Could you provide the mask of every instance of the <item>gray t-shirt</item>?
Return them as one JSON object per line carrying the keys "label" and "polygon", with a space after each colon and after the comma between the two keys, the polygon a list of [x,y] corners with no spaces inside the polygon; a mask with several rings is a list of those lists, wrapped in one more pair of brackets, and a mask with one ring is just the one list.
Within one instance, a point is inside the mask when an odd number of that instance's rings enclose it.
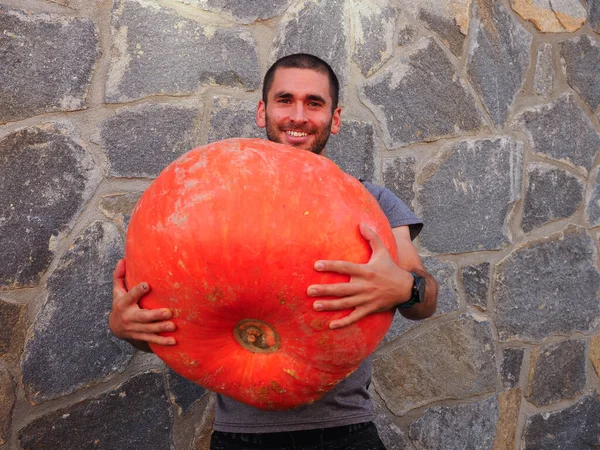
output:
{"label": "gray t-shirt", "polygon": [[[214,429],[218,431],[244,433],[259,433],[289,431],[325,428],[367,422],[373,420],[373,406],[368,388],[371,381],[372,365],[372,357],[368,357],[351,375],[344,379],[328,392],[317,402],[290,410],[278,411],[265,411],[254,408],[222,395],[218,394]],[[421,232],[422,223],[405,204],[388,189],[361,180],[363,184],[376,199],[389,221],[392,228],[408,225],[412,240]]]}

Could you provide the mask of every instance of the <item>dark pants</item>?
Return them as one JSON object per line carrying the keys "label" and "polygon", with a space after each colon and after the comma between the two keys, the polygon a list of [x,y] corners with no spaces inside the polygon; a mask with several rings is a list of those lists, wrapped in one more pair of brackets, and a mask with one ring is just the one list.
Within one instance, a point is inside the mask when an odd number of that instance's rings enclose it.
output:
{"label": "dark pants", "polygon": [[371,422],[331,428],[301,431],[270,433],[233,433],[214,431],[211,438],[210,450],[255,450],[266,449],[289,450],[386,450],[378,435],[375,425]]}

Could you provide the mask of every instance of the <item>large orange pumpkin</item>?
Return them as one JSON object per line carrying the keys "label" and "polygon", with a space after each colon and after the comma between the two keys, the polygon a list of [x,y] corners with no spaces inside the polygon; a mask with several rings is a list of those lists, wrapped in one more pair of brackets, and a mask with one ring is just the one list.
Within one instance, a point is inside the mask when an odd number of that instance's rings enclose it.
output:
{"label": "large orange pumpkin", "polygon": [[312,306],[315,299],[307,296],[307,287],[312,284],[347,282],[348,276],[314,271],[315,260],[326,259],[366,263],[371,255],[370,246],[360,234],[359,225],[362,221],[371,226],[381,237],[393,258],[397,259],[395,241],[388,222],[374,197],[355,179],[344,173],[330,160],[309,152],[259,139],[230,139],[200,147],[184,155],[167,167],[152,183],[138,202],[130,221],[126,242],[127,286],[148,281],[152,291],[141,300],[141,307],[149,309],[168,307],[174,311],[177,331],[163,334],[175,336],[176,346],[151,345],[153,351],[178,373],[204,387],[261,409],[285,409],[313,402],[351,373],[376,348],[388,329],[394,314],[390,311],[373,314],[348,327],[330,330],[329,321],[348,315],[351,311],[315,312]]}

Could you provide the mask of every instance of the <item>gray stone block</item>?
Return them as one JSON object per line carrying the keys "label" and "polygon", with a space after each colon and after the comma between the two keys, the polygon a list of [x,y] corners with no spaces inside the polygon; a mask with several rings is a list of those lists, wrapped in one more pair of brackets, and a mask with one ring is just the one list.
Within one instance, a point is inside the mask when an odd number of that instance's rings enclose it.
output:
{"label": "gray stone block", "polygon": [[600,0],[586,0],[588,7],[588,22],[591,29],[596,32],[600,34]]}
{"label": "gray stone block", "polygon": [[527,450],[534,450],[591,449],[600,447],[600,400],[597,394],[591,394],[584,397],[574,405],[561,411],[538,413],[528,419],[525,428],[522,449]]}
{"label": "gray stone block", "polygon": [[336,135],[331,135],[326,146],[324,155],[336,163],[342,170],[356,178],[373,181],[375,174],[375,168],[374,157],[376,149],[376,135],[372,124],[364,122],[360,122],[348,120],[343,122],[340,132]]}
{"label": "gray stone block", "polygon": [[535,94],[542,96],[546,98],[551,95],[553,90],[554,74],[552,55],[552,45],[547,43],[542,43],[538,49],[538,51],[534,81],[533,90]]}
{"label": "gray stone block", "polygon": [[482,401],[448,407],[436,407],[427,409],[424,415],[418,420],[412,423],[410,427],[410,436],[418,450],[446,450],[450,449],[473,450],[492,450],[496,433],[496,426],[499,416],[499,407],[497,398],[494,396]]}
{"label": "gray stone block", "polygon": [[521,348],[507,348],[503,350],[503,358],[501,368],[500,370],[504,387],[509,388],[513,388],[519,385],[520,374],[524,355],[524,350]]}
{"label": "gray stone block", "polygon": [[447,1],[427,0],[398,0],[399,6],[401,11],[411,17],[410,21],[417,24],[417,19],[422,23],[431,31],[437,34],[441,41],[459,58],[463,52],[463,43],[469,30],[470,12],[472,0],[451,0]]}
{"label": "gray stone block", "polygon": [[574,214],[583,201],[584,183],[577,177],[560,168],[544,163],[533,163],[528,165],[527,170],[528,180],[523,210],[522,228],[526,233],[538,227],[557,220],[569,217]]}
{"label": "gray stone block", "polygon": [[0,299],[0,361],[17,362],[20,358],[28,325],[27,320],[27,307],[24,305],[6,302]]}
{"label": "gray stone block", "polygon": [[266,139],[266,135],[265,131],[256,125],[256,114],[257,102],[251,101],[238,100],[227,96],[218,96],[213,98],[213,106],[210,113],[210,126],[208,136],[208,143],[230,138],[262,138]]}
{"label": "gray stone block", "polygon": [[461,272],[462,278],[462,284],[465,291],[467,303],[483,311],[487,310],[488,298],[488,294],[490,283],[490,262],[484,262],[477,265],[463,267]]}
{"label": "gray stone block", "polygon": [[380,355],[374,361],[374,381],[376,389],[393,413],[400,416],[411,410],[439,401],[447,399],[465,398],[495,391],[497,376],[495,350],[490,323],[470,316],[463,316],[455,320],[428,329],[427,333],[422,333],[404,341],[401,346]]}
{"label": "gray stone block", "polygon": [[[277,34],[272,45],[272,57],[270,63],[283,56],[295,53],[307,53],[315,55],[330,64],[340,81],[340,87],[344,86],[347,75],[349,55],[349,40],[350,32],[349,21],[345,13],[345,0],[322,0],[318,2],[310,0],[300,0],[286,11],[279,24]],[[340,92],[340,99],[344,93]]]}
{"label": "gray stone block", "polygon": [[415,195],[414,189],[415,177],[415,158],[411,156],[406,157],[386,158],[383,162],[383,178],[384,184],[410,208],[412,209],[412,205]]}
{"label": "gray stone block", "polygon": [[3,263],[0,267],[0,290],[35,286],[51,262],[60,236],[69,232],[75,219],[99,182],[101,175],[91,156],[81,143],[72,138],[66,126],[54,123],[48,123],[38,126],[17,130],[0,139],[0,251]]}
{"label": "gray stone block", "polygon": [[394,32],[398,15],[398,10],[392,3],[385,0],[351,2],[354,34],[354,47],[353,58],[361,70],[363,76],[367,77],[372,75],[387,61],[392,57],[394,50]]}
{"label": "gray stone block", "polygon": [[467,72],[472,81],[472,85],[480,96],[494,123],[498,128],[502,127],[509,113],[510,108],[523,85],[530,60],[530,47],[532,40],[531,34],[524,29],[499,2],[490,2],[480,3],[474,2],[471,24],[469,48],[467,62]]}
{"label": "gray stone block", "polygon": [[507,225],[514,202],[520,198],[522,166],[523,144],[508,137],[491,140],[463,141],[456,144],[443,155],[442,164],[436,169],[425,169],[429,173],[433,173],[430,178],[423,181],[417,195],[418,202],[421,206],[422,218],[426,225],[421,233],[421,243],[427,249],[436,253],[457,253],[500,249],[511,241]]}
{"label": "gray stone block", "polygon": [[399,46],[404,46],[412,44],[417,34],[417,32],[415,28],[407,26],[398,31],[398,36],[397,41]]}
{"label": "gray stone block", "polygon": [[594,40],[585,35],[584,35],[560,43],[560,55],[563,60],[568,83],[583,99],[589,106],[594,111],[600,103],[600,84],[598,81],[598,67],[600,64],[600,45]]}
{"label": "gray stone block", "polygon": [[563,400],[572,399],[581,394],[586,384],[586,346],[584,341],[569,340],[544,346],[533,350],[530,365],[530,377],[527,391],[525,395],[530,402],[539,407],[555,403]]}
{"label": "gray stone block", "polygon": [[419,33],[414,23],[415,22],[413,18],[404,14],[402,14],[400,19],[398,20],[396,28],[397,38],[397,44],[400,46],[405,46],[412,45],[415,41]]}
{"label": "gray stone block", "polygon": [[427,271],[432,274],[438,283],[438,303],[435,316],[442,315],[454,311],[458,309],[458,297],[456,283],[457,270],[454,264],[450,262],[446,262],[437,258],[431,257],[423,257],[422,260]]}
{"label": "gray stone block", "polygon": [[412,47],[405,57],[395,60],[385,69],[359,87],[359,96],[381,122],[386,145],[390,148],[408,145],[415,142],[428,142],[444,137],[455,136],[464,132],[478,129],[482,125],[480,113],[471,95],[467,92],[459,80],[459,75],[441,47],[432,39],[423,38]]}
{"label": "gray stone block", "polygon": [[94,23],[89,19],[47,14],[34,14],[0,5],[0,29],[4,30],[0,38],[0,59],[2,63],[0,74],[0,124],[54,111],[72,111],[86,108],[86,100],[98,54],[98,38]]}
{"label": "gray stone block", "polygon": [[589,193],[587,197],[585,211],[585,216],[588,223],[592,228],[600,225],[600,168],[596,167],[591,174],[588,189]]}
{"label": "gray stone block", "polygon": [[19,431],[18,437],[23,450],[59,449],[98,450],[162,450],[174,448],[172,442],[173,415],[164,388],[163,376],[158,373],[147,372],[133,377],[113,390],[60,409],[35,419]]}
{"label": "gray stone block", "polygon": [[589,332],[594,329],[600,321],[600,304],[597,298],[597,293],[600,286],[600,275],[596,267],[595,243],[582,227],[570,226],[563,231],[545,238],[522,245],[497,264],[494,276],[493,293],[496,304],[495,321],[501,342],[513,339],[532,341],[539,341],[547,337],[557,334],[565,335],[576,332]]}
{"label": "gray stone block", "polygon": [[80,6],[79,4],[80,0],[49,0],[55,3],[56,3],[62,6],[65,6],[69,8],[77,10]]}
{"label": "gray stone block", "polygon": [[408,439],[402,430],[394,423],[387,410],[375,401],[374,411],[375,415],[374,422],[378,430],[378,433],[387,450],[408,450]]}
{"label": "gray stone block", "polygon": [[430,29],[437,34],[447,47],[458,57],[462,56],[465,37],[454,19],[437,14],[431,10],[421,9],[418,18]]}
{"label": "gray stone block", "polygon": [[[423,260],[426,270],[433,275],[438,284],[438,300],[436,312],[433,317],[443,315],[458,309],[458,300],[456,284],[456,267],[451,263],[447,262],[431,257],[425,257]],[[397,311],[391,326],[383,340],[386,343],[393,340],[410,329],[420,325],[423,321],[414,321],[405,318]]]}
{"label": "gray stone block", "polygon": [[264,0],[258,1],[236,0],[177,0],[183,3],[197,6],[203,10],[214,12],[222,16],[230,18],[239,23],[245,24],[249,24],[258,20],[267,20],[282,14],[291,2],[293,0]]}
{"label": "gray stone block", "polygon": [[155,104],[132,108],[120,109],[117,114],[105,120],[101,125],[100,133],[102,146],[106,151],[110,164],[110,175],[117,177],[155,177],[170,163],[178,157],[200,144],[197,134],[196,122],[200,113],[197,108]]}
{"label": "gray stone block", "polygon": [[141,0],[114,0],[111,18],[112,34],[112,57],[106,85],[105,100],[110,103],[126,102],[152,95],[185,95],[193,93],[200,84],[228,86],[239,86],[250,91],[260,86],[259,62],[254,39],[249,31],[241,27],[226,28],[203,24],[179,15],[169,8]]}
{"label": "gray stone block", "polygon": [[595,335],[597,336],[593,336],[589,342],[589,348],[588,352],[590,360],[596,376],[600,376],[600,335]]}
{"label": "gray stone block", "polygon": [[0,447],[7,442],[10,428],[12,411],[15,403],[16,397],[15,391],[16,387],[11,374],[8,370],[0,365]]}
{"label": "gray stone block", "polygon": [[112,194],[108,194],[101,197],[97,208],[108,218],[112,220],[124,230],[127,230],[132,213],[134,208],[142,194],[141,192],[130,192],[132,193]]}
{"label": "gray stone block", "polygon": [[34,324],[25,347],[22,363],[22,377],[26,397],[31,403],[36,404],[71,393],[85,386],[99,383],[113,374],[123,371],[134,350],[129,344],[112,336],[107,325],[112,301],[112,272],[124,249],[123,239],[115,225],[95,221],[74,241],[70,248],[60,259],[57,267],[49,278],[47,284],[48,296]]}
{"label": "gray stone block", "polygon": [[576,104],[572,94],[567,94],[550,103],[528,110],[517,118],[519,124],[527,134],[534,152],[566,163],[577,168],[582,168],[586,174],[590,169],[600,146],[600,134],[595,130],[592,122]]}
{"label": "gray stone block", "polygon": [[178,374],[171,369],[169,369],[167,373],[168,390],[173,402],[179,407],[180,414],[184,415],[187,414],[196,401],[202,398],[207,391],[202,387],[183,377]]}

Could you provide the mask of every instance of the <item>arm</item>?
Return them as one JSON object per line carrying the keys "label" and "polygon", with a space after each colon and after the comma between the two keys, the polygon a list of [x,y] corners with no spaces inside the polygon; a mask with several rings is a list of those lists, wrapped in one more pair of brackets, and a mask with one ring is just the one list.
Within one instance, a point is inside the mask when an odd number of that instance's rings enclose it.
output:
{"label": "arm", "polygon": [[369,243],[373,252],[367,264],[357,264],[344,261],[316,261],[315,270],[350,275],[350,282],[324,285],[313,285],[308,288],[308,295],[313,297],[332,296],[339,298],[328,300],[317,300],[313,305],[314,309],[320,311],[354,308],[353,312],[344,318],[330,322],[330,328],[337,328],[349,325],[369,314],[394,308],[410,299],[412,291],[413,280],[412,271],[426,279],[426,297],[424,302],[409,309],[399,310],[404,317],[415,320],[427,318],[435,312],[437,301],[437,284],[434,278],[427,273],[419,256],[410,238],[409,228],[404,226],[393,229],[399,256],[399,265],[394,262],[378,235],[365,225],[360,225],[360,232]]}
{"label": "arm", "polygon": [[[432,316],[435,312],[437,305],[437,298],[438,288],[437,283],[433,276],[427,272],[410,238],[409,228],[406,226],[392,229],[395,238],[399,257],[398,267],[403,270],[417,274],[424,278],[426,283],[425,301],[408,309],[400,309],[399,312],[405,317],[412,320],[420,320]],[[398,302],[403,303],[409,299],[411,294],[410,292],[407,297],[402,297],[403,301]],[[412,289],[413,281],[411,276],[409,289]]]}
{"label": "arm", "polygon": [[113,273],[113,301],[112,308],[109,318],[109,326],[113,334],[120,339],[126,340],[139,350],[151,352],[148,342],[163,345],[175,345],[175,339],[171,337],[163,337],[157,334],[163,331],[171,331],[175,329],[175,324],[169,320],[172,316],[172,312],[168,309],[144,310],[138,306],[139,300],[150,291],[150,287],[145,283],[140,283],[128,291],[125,284],[125,260],[119,260]]}

